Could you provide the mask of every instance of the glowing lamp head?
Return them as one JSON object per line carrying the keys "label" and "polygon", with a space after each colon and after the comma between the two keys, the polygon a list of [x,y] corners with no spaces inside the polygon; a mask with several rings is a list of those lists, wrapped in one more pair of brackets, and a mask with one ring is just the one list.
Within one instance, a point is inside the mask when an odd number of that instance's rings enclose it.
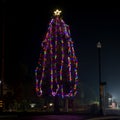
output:
{"label": "glowing lamp head", "polygon": [[57,10],[54,11],[54,15],[56,16],[60,16],[60,15],[62,11],[61,11],[57,9]]}

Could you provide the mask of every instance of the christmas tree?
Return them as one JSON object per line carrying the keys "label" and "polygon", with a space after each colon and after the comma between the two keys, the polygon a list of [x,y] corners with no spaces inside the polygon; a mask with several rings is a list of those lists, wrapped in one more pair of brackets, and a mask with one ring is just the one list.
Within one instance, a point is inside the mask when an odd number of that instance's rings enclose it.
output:
{"label": "christmas tree", "polygon": [[54,96],[61,96],[62,98],[67,97],[72,97],[76,95],[77,93],[78,75],[77,71],[78,67],[78,62],[76,57],[72,39],[71,36],[69,26],[65,23],[60,14],[61,14],[61,11],[57,9],[58,10],[54,11],[54,14],[49,24],[48,30],[44,39],[41,44],[41,50],[38,62],[38,64],[35,70],[36,88],[36,92],[38,96],[47,96],[45,95]]}

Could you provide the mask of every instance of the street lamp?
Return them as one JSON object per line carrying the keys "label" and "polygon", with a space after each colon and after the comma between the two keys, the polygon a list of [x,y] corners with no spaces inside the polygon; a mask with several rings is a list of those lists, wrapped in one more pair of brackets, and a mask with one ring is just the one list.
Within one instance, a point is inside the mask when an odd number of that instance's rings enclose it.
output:
{"label": "street lamp", "polygon": [[98,58],[99,72],[99,107],[100,113],[102,116],[103,112],[102,101],[102,87],[101,74],[101,43],[99,42],[97,43],[98,53]]}

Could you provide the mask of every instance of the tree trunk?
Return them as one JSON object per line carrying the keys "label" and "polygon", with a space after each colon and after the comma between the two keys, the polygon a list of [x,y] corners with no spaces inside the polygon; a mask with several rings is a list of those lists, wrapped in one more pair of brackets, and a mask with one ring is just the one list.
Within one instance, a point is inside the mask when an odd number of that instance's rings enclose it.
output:
{"label": "tree trunk", "polygon": [[60,97],[56,96],[54,98],[54,112],[56,113],[60,112],[59,103],[59,98]]}
{"label": "tree trunk", "polygon": [[68,112],[68,98],[65,98],[65,112]]}

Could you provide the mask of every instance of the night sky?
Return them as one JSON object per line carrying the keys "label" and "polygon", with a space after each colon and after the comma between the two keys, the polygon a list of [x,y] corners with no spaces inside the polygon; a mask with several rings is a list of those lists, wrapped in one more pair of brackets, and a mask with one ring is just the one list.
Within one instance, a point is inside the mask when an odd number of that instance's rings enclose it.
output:
{"label": "night sky", "polygon": [[[108,6],[97,3],[96,5],[90,4],[86,4],[70,2],[66,3],[62,2],[58,3],[50,2],[45,2],[29,3],[25,2],[21,3],[9,2],[6,0],[3,5],[5,18],[5,61],[6,77],[6,81],[11,82],[16,82],[17,76],[15,76],[16,72],[20,67],[21,63],[27,70],[27,74],[29,74],[29,77],[34,77],[34,72],[38,59],[41,47],[41,43],[44,38],[48,28],[48,25],[52,17],[53,12],[56,8],[60,8],[63,11],[62,14],[63,19],[70,27],[72,38],[74,45],[79,64],[79,72],[78,70],[79,76],[80,84],[84,89],[91,90],[93,94],[98,95],[98,53],[96,45],[99,40],[102,44],[101,53],[102,81],[107,82],[106,90],[112,94],[117,100],[120,99],[119,90],[120,92],[120,46],[119,48],[120,42],[120,8],[112,6]],[[26,82],[32,82],[27,79]]]}

